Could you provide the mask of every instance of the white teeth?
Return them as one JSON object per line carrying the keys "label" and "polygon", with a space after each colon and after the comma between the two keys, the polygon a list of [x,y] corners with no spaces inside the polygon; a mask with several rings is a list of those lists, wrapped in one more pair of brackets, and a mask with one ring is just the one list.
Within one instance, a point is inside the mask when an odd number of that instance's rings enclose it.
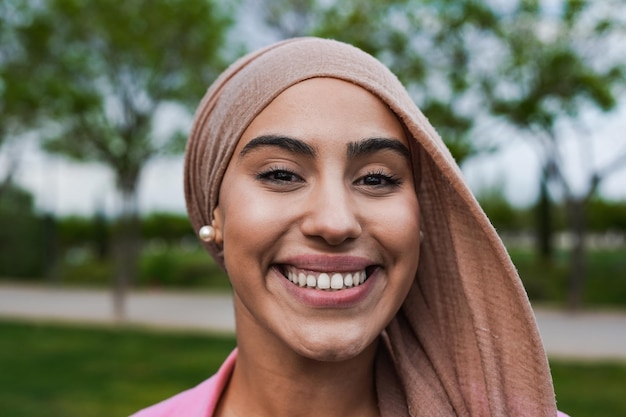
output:
{"label": "white teeth", "polygon": [[[330,287],[333,289],[339,289],[343,288],[344,284],[344,279],[342,275],[338,273],[334,273],[336,274],[333,274],[330,280]],[[319,283],[319,278],[318,281],[318,286],[320,286]]]}
{"label": "white teeth", "polygon": [[344,278],[344,286],[347,287],[351,287],[353,284],[353,279],[352,274],[347,274]]}
{"label": "white teeth", "polygon": [[300,287],[304,287],[306,285],[307,281],[307,275],[302,272],[298,274],[298,278],[297,283]]}
{"label": "white teeth", "polygon": [[331,286],[330,278],[328,274],[324,273],[323,273],[318,276],[317,281],[317,287],[320,289],[329,289]]}
{"label": "white teeth", "polygon": [[316,273],[307,273],[297,270],[292,267],[288,267],[285,273],[288,280],[301,287],[315,288],[321,290],[341,290],[346,288],[355,287],[363,283],[366,279],[366,272],[363,270],[350,273],[343,273],[335,272],[331,274],[323,272],[316,276]]}

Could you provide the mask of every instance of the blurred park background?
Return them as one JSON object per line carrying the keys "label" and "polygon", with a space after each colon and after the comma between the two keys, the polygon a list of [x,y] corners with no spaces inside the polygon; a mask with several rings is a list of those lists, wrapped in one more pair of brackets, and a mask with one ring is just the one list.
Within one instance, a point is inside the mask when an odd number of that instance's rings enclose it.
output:
{"label": "blurred park background", "polygon": [[[626,0],[585,0],[234,0],[3,0],[0,4],[0,283],[55,288],[110,288],[117,322],[124,323],[126,294],[131,291],[229,292],[228,280],[201,249],[185,216],[182,189],[182,154],[195,108],[211,82],[229,63],[246,52],[287,37],[313,35],[347,41],[378,57],[396,73],[451,149],[486,212],[506,244],[533,304],[568,310],[575,314],[590,310],[626,311]],[[15,322],[4,318],[0,323],[0,414],[14,416],[121,416],[193,385],[210,375],[235,343],[232,338],[198,334],[155,332],[122,326],[91,328],[69,325]],[[552,360],[559,407],[574,417],[626,415],[626,363],[597,361],[576,362]]]}

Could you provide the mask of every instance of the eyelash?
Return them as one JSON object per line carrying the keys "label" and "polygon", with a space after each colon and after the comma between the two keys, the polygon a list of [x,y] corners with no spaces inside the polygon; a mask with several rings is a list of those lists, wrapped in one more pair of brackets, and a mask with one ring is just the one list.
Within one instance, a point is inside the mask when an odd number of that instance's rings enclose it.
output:
{"label": "eyelash", "polygon": [[[387,174],[382,168],[377,170],[368,172],[357,180],[355,184],[374,187],[382,187],[389,186],[394,188],[398,187],[402,184],[402,180],[398,177],[392,174]],[[304,182],[304,180],[297,174],[286,168],[278,166],[274,166],[255,174],[258,180],[281,184],[299,182]],[[387,184],[359,184],[365,181],[366,178],[373,179],[384,182]],[[280,173],[286,177],[291,177],[288,179],[274,177]]]}
{"label": "eyelash", "polygon": [[[386,182],[389,184],[381,184],[371,185],[369,186],[380,187],[389,186],[395,188],[402,184],[402,180],[398,177],[392,174],[387,174],[384,170],[380,169],[379,170],[373,171],[367,173],[358,180],[358,182],[364,181],[368,177],[373,177],[377,179],[377,180],[381,180]],[[367,185],[366,183],[362,185]]]}
{"label": "eyelash", "polygon": [[[260,172],[256,174],[256,178],[262,181],[266,181],[274,183],[283,183],[296,182],[292,180],[294,177],[298,179],[298,182],[303,182],[302,178],[290,170],[283,167],[274,166]],[[271,177],[278,174],[283,174],[292,177],[291,180],[282,179],[276,178]]]}

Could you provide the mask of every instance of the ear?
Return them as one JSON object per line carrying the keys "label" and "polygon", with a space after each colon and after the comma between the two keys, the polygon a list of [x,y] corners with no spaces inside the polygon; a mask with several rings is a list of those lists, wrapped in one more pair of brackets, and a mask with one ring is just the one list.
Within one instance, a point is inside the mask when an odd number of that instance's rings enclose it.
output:
{"label": "ear", "polygon": [[213,211],[213,218],[211,226],[215,229],[215,235],[214,242],[219,245],[223,245],[223,217],[221,211],[219,204]]}

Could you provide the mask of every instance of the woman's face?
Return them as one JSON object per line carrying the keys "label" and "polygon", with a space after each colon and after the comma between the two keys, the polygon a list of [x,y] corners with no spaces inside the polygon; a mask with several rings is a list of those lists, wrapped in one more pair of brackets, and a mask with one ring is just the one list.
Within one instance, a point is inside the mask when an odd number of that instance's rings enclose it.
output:
{"label": "woman's face", "polygon": [[320,360],[340,360],[354,357],[372,344],[395,314],[405,298],[418,266],[419,228],[419,208],[414,186],[408,143],[401,125],[393,114],[376,96],[351,83],[329,78],[316,78],[294,85],[282,93],[257,116],[244,133],[236,148],[221,185],[219,205],[214,212],[219,241],[223,242],[226,267],[234,290],[239,337],[265,338],[254,343],[278,342],[303,356]]}

